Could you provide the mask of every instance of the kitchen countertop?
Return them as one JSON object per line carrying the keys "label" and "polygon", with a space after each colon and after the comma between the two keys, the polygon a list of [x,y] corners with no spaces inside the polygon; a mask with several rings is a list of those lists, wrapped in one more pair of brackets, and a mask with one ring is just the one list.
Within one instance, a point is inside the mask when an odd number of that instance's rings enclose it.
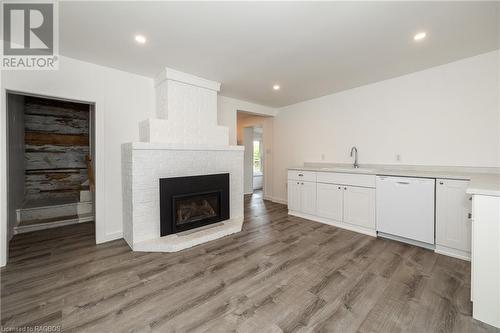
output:
{"label": "kitchen countertop", "polygon": [[443,179],[466,180],[470,181],[467,193],[475,195],[500,196],[500,173],[492,173],[471,171],[470,168],[466,170],[459,170],[462,168],[453,167],[449,169],[442,167],[418,167],[421,169],[402,168],[383,166],[362,166],[358,169],[352,168],[352,165],[330,165],[326,167],[311,165],[312,166],[304,165],[306,166],[288,168],[288,170],[310,171],[319,172],[333,172],[357,174],[382,175],[391,176],[409,177],[430,178]]}

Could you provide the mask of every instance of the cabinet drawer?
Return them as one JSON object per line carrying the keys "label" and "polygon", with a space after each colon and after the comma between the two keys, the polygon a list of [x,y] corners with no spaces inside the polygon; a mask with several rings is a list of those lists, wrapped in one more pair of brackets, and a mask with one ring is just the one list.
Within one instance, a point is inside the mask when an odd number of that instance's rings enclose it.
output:
{"label": "cabinet drawer", "polygon": [[291,180],[296,180],[305,181],[316,182],[316,172],[307,171],[289,170],[288,173],[288,179]]}
{"label": "cabinet drawer", "polygon": [[338,184],[355,186],[375,188],[376,179],[376,175],[354,174],[346,173],[324,172],[317,172],[317,183],[323,183]]}

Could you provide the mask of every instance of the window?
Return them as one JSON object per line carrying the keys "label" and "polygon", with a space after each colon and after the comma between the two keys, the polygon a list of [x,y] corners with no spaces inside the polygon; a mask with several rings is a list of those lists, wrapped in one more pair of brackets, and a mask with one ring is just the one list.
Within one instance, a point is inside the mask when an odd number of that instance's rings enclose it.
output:
{"label": "window", "polygon": [[261,173],[262,171],[261,151],[261,141],[257,140],[253,140],[253,172],[254,174]]}

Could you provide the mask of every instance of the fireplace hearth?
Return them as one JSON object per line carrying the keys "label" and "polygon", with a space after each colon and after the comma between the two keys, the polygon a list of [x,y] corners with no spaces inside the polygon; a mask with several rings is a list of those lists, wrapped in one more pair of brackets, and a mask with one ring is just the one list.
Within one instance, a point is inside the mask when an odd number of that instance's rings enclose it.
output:
{"label": "fireplace hearth", "polygon": [[165,178],[160,179],[160,235],[164,236],[208,225],[229,219],[229,174],[217,174],[213,175],[207,175],[183,177]]}

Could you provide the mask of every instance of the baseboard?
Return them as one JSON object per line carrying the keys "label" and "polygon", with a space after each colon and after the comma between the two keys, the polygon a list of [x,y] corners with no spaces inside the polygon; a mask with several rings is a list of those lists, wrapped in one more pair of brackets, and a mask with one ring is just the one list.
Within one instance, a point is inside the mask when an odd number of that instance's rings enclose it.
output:
{"label": "baseboard", "polygon": [[[297,211],[289,210],[288,214],[313,221],[326,224],[340,228],[367,235],[374,237],[377,237],[389,239],[417,246],[432,250],[436,253],[459,259],[467,261],[471,261],[471,253],[466,251],[459,250],[443,246],[425,243],[393,235],[377,232],[373,230],[337,221],[312,215],[302,213]],[[268,200],[274,201],[269,198]]]}
{"label": "baseboard", "polygon": [[90,222],[94,221],[94,215],[90,215],[88,216],[84,216],[66,220],[50,222],[46,223],[29,225],[23,226],[18,224],[14,229],[14,234],[18,234],[49,229],[70,225],[75,224]]}
{"label": "baseboard", "polygon": [[287,214],[291,215],[306,219],[325,224],[333,226],[355,232],[363,234],[374,237],[377,237],[377,234],[375,230],[353,225],[346,223],[340,222],[333,220],[312,215],[306,214],[291,210],[289,210]]}
{"label": "baseboard", "polygon": [[116,233],[112,233],[104,235],[104,237],[96,237],[96,244],[99,244],[107,242],[112,241],[123,238],[123,232],[114,232]]}
{"label": "baseboard", "polygon": [[448,256],[467,261],[471,261],[471,253],[466,251],[456,249],[447,247],[446,246],[436,245],[435,250],[436,253]]}
{"label": "baseboard", "polygon": [[283,204],[287,205],[285,204],[287,204],[287,200],[275,197],[269,196],[264,196],[263,199],[266,200],[276,203]]}

